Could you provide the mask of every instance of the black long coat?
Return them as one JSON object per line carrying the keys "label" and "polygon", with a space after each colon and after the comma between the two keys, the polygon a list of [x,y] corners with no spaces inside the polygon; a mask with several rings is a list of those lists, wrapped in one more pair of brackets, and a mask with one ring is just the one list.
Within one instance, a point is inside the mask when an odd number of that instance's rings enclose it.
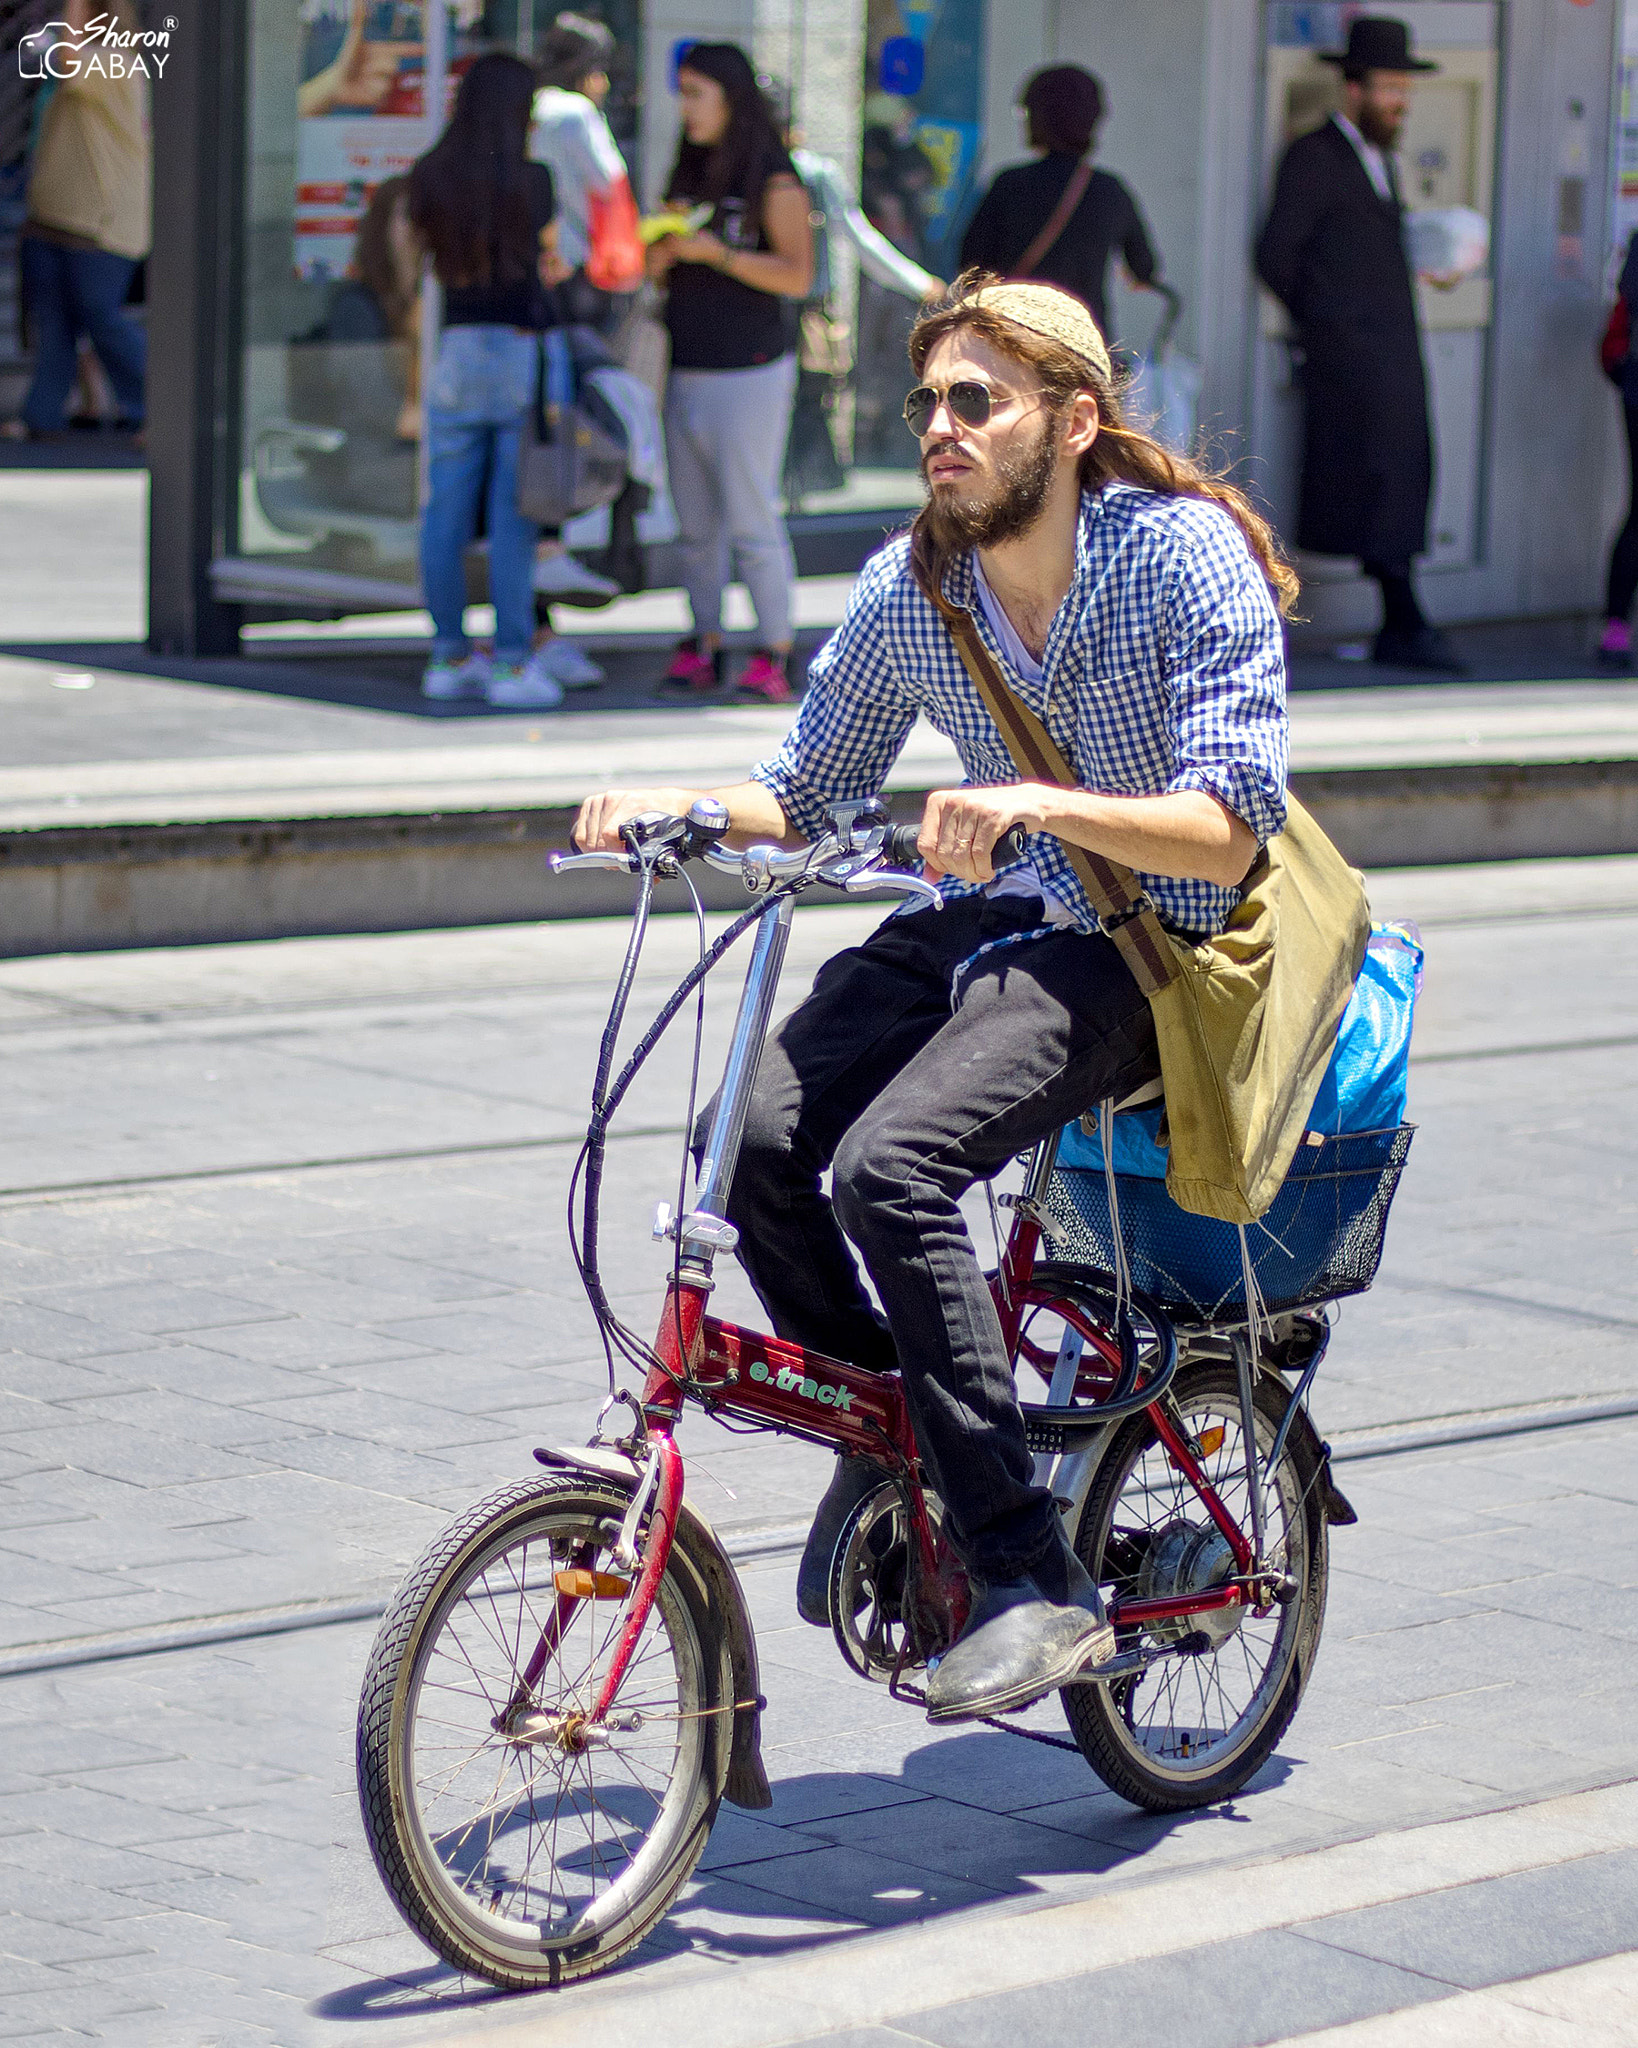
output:
{"label": "black long coat", "polygon": [[1402,236],[1402,204],[1380,198],[1348,137],[1330,120],[1290,145],[1279,167],[1273,204],[1257,248],[1257,272],[1290,312],[1302,344],[1305,438],[1297,544],[1304,549],[1398,567],[1425,549],[1432,463],[1425,377],[1413,285]]}

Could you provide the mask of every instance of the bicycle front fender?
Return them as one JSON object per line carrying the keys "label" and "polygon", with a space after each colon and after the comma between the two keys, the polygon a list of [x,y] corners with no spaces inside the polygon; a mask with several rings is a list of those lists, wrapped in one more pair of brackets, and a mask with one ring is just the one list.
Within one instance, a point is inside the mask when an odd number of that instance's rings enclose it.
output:
{"label": "bicycle front fender", "polygon": [[[730,1803],[750,1811],[764,1810],[772,1806],[772,1795],[760,1754],[760,1717],[762,1705],[756,1644],[742,1585],[713,1528],[685,1498],[681,1506],[675,1542],[695,1577],[703,1584],[711,1608],[728,1636],[734,1701],[750,1703],[734,1712],[730,1756],[722,1796]],[[610,1446],[536,1448],[534,1458],[547,1468],[585,1471],[634,1491],[639,1471],[632,1458]]]}

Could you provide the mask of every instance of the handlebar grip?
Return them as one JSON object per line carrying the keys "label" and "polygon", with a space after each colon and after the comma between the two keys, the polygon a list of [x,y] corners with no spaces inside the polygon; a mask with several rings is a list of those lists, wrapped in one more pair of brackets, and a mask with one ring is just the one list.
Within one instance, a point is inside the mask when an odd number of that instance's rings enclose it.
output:
{"label": "handlebar grip", "polygon": [[[922,857],[917,848],[920,826],[913,824],[903,824],[890,827],[885,844],[886,863],[896,868],[915,869],[922,865]],[[996,841],[991,854],[992,866],[998,868],[1023,859],[1026,836],[1022,825],[1014,825]]]}
{"label": "handlebar grip", "polygon": [[920,828],[919,824],[899,824],[889,828],[884,848],[887,866],[904,869],[919,869],[923,864],[917,845]]}

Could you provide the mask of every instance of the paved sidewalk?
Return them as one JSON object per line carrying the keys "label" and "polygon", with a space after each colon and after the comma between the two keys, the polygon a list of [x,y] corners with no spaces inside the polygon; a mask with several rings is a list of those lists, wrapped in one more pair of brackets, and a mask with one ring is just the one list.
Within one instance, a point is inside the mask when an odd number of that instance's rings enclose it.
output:
{"label": "paved sidewalk", "polygon": [[[753,760],[777,746],[792,713],[726,703],[697,707],[657,706],[645,686],[627,690],[638,702],[605,708],[597,692],[577,696],[560,713],[501,713],[422,704],[404,685],[348,691],[364,703],[294,694],[313,672],[252,662],[240,686],[134,675],[88,663],[74,666],[0,654],[0,710],[8,729],[8,764],[0,770],[0,834],[57,826],[391,814],[435,805],[450,810],[510,809],[571,804],[596,785],[675,780],[706,784],[740,779]],[[1627,680],[1309,691],[1292,698],[1292,767],[1298,775],[1347,770],[1509,763],[1627,761],[1638,757],[1638,684]],[[891,788],[924,788],[960,776],[953,749],[939,734],[919,723],[888,782]],[[654,656],[610,656],[612,667],[652,676]]]}
{"label": "paved sidewalk", "polygon": [[[534,1442],[584,1439],[603,1371],[562,1241],[561,1206],[620,927],[597,923],[5,962],[0,969],[9,1135],[0,1199],[0,1649],[99,1637],[306,1602],[380,1599],[447,1512],[529,1467]],[[984,1733],[941,1736],[844,1673],[825,1639],[791,1620],[788,1559],[748,1568],[767,1664],[775,1812],[727,1818],[686,1912],[610,1996],[796,1961],[859,1940],[858,1982],[881,1931],[924,1922],[987,1954],[995,1921],[1208,1867],[1217,1871],[1638,1776],[1630,1698],[1637,1425],[1629,1419],[1343,1466],[1363,1526],[1336,1534],[1331,1612],[1310,1698],[1257,1792],[1212,1815],[1153,1824],[1101,1793],[1079,1762]],[[0,2039],[72,2033],[143,2045],[377,2038],[393,2047],[490,2016],[395,1926],[358,1843],[345,1750],[368,1622],[0,1678]],[[1422,918],[1431,954],[1413,1081],[1417,1136],[1377,1290],[1347,1307],[1315,1399],[1321,1428],[1355,1452],[1403,1422],[1638,1399],[1630,1161],[1637,1143],[1638,860],[1378,875],[1377,910]],[[668,1042],[615,1148],[607,1264],[633,1314],[652,1315],[660,1276],[647,1215],[674,1192],[686,1045]],[[788,1530],[819,1490],[824,1459],[803,1447],[747,1444],[690,1417],[687,1440],[700,1506],[722,1526]],[[1422,1965],[1397,1948],[1377,1973],[1336,1965],[1350,2004],[1281,2006],[1287,2032],[1392,2008],[1407,1970],[1457,1996],[1448,1952]],[[1552,1934],[1512,1974],[1534,1976],[1573,1962],[1555,1878],[1542,1897],[1492,1893],[1499,1926]],[[799,917],[791,981],[869,923],[871,912],[816,908]],[[659,924],[634,1019],[687,959],[687,925]],[[731,972],[707,1034],[719,1057]],[[749,1308],[739,1282],[725,1275],[724,1312]]]}
{"label": "paved sidewalk", "polygon": [[[370,1630],[336,1629],[10,1680],[1,1686],[0,1907],[0,2040],[106,2039],[122,2048],[331,2048],[363,2038],[391,2047],[673,2041],[681,2048],[755,2048],[820,2038],[833,2048],[1083,2040],[1097,2048],[1235,2048],[1496,1988],[1484,2008],[1505,2044],[1616,2041],[1606,1996],[1630,1986],[1638,1851],[1638,1745],[1625,1706],[1634,1632],[1630,1617],[1634,1423],[1354,1465],[1344,1475],[1363,1524],[1335,1536],[1327,1628],[1307,1699],[1275,1762],[1233,1803],[1166,1821],[1140,1815],[1103,1790],[1078,1758],[984,1730],[939,1733],[843,1671],[827,1638],[794,1621],[789,1562],[746,1570],[770,1704],[765,1723],[774,1808],[755,1817],[724,1808],[700,1871],[659,1933],[613,1976],[563,1993],[507,2000],[445,1971],[397,1922],[360,1843],[350,1768],[350,1716]],[[1591,1980],[1538,1981],[1591,1961],[1626,1956]],[[1584,2034],[1554,2030],[1540,2008],[1556,1996]],[[1626,1548],[1587,1552],[1595,1518]],[[1574,1573],[1575,1593],[1550,1605],[1556,1569]],[[1469,2042],[1459,2028],[1397,2038]],[[1062,1731],[1053,1706],[1031,1719]]]}

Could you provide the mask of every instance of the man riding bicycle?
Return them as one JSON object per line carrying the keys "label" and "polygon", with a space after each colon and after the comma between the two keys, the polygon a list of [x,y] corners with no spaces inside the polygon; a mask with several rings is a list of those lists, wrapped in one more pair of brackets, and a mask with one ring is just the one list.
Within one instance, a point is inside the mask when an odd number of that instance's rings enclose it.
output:
{"label": "man riding bicycle", "polygon": [[[573,835],[583,849],[619,849],[621,826],[646,810],[684,811],[706,793],[728,806],[731,844],[815,838],[831,805],[877,794],[919,713],[956,745],[967,781],[927,798],[918,848],[940,883],[945,908],[902,912],[821,969],[811,995],[767,1042],[729,1204],[743,1263],[778,1333],[809,1348],[903,1377],[918,1446],[975,1589],[968,1626],[929,1680],[928,1717],[953,1722],[1022,1706],[1114,1654],[1098,1590],[1071,1550],[1048,1489],[1036,1484],[1001,1328],[958,1203],[968,1189],[1096,1102],[1133,1093],[1160,1072],[1150,1010],[1064,853],[1066,841],[1132,867],[1168,929],[1199,938],[1220,930],[1260,849],[1284,824],[1287,743],[1281,615],[1296,587],[1268,529],[1240,493],[1123,421],[1105,341],[1081,301],[1054,287],[967,277],[912,330],[906,420],[919,439],[928,501],[912,528],[865,565],[841,626],[815,659],[802,707],[781,749],[731,788],[606,790],[582,804]],[[988,652],[1072,765],[1076,788],[1023,781],[929,594],[971,611]],[[801,1563],[797,1602],[804,1619],[826,1626],[828,1569],[845,1515],[880,1476],[868,1459],[843,1459],[821,1504]],[[996,875],[991,853],[1015,825],[1027,834],[1025,860]],[[861,1254],[886,1319],[867,1296],[847,1241]]]}

